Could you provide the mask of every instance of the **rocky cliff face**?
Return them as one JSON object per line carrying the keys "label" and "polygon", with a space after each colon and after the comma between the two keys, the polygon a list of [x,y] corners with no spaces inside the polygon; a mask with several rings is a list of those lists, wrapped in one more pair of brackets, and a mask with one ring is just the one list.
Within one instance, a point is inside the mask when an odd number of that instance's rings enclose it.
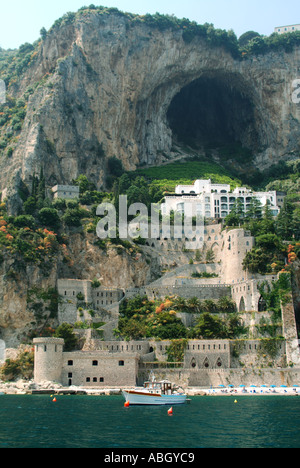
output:
{"label": "rocky cliff face", "polygon": [[83,172],[100,188],[105,183],[106,159],[113,156],[121,159],[126,170],[134,169],[141,164],[158,164],[174,155],[174,146],[190,137],[199,148],[204,145],[206,136],[220,144],[237,141],[251,150],[256,155],[252,164],[262,169],[282,159],[291,159],[299,152],[300,106],[292,102],[292,82],[296,77],[300,59],[300,48],[290,53],[278,52],[240,60],[235,58],[222,47],[212,46],[199,37],[189,41],[183,40],[183,30],[159,30],[116,13],[103,14],[90,10],[73,21],[53,28],[39,46],[35,60],[13,91],[15,97],[20,97],[30,85],[40,84],[30,97],[22,130],[13,155],[0,161],[1,179],[1,190],[13,188],[22,180],[29,184],[33,173],[39,173],[42,165],[49,186],[59,183],[68,183]]}
{"label": "rocky cliff face", "polygon": [[60,298],[57,294],[57,279],[63,278],[74,279],[100,279],[102,286],[125,289],[133,287],[140,287],[151,282],[161,275],[161,271],[168,260],[146,247],[141,252],[133,248],[127,249],[121,246],[111,246],[104,250],[95,245],[95,235],[76,231],[68,232],[68,242],[67,253],[58,252],[55,258],[51,260],[45,259],[42,264],[26,264],[22,256],[5,254],[1,259],[0,270],[0,339],[4,340],[7,347],[16,347],[23,342],[27,343],[32,334],[46,333],[49,327],[57,327],[57,309]]}

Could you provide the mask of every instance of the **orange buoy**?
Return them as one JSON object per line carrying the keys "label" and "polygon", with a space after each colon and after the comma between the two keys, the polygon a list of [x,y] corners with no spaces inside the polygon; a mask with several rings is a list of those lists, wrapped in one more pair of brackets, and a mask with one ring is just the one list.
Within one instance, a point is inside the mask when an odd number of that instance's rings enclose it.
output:
{"label": "orange buoy", "polygon": [[51,401],[56,402],[57,402],[57,399],[55,398]]}
{"label": "orange buoy", "polygon": [[127,400],[124,404],[124,408],[125,406],[126,408],[130,406],[130,402],[128,401]]}
{"label": "orange buoy", "polygon": [[173,408],[171,407],[168,411],[168,415],[173,415]]}

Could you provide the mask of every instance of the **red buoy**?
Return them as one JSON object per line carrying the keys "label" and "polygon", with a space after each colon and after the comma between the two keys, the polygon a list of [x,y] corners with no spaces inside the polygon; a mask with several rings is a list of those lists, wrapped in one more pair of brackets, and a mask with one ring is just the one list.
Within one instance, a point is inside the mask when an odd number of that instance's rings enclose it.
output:
{"label": "red buoy", "polygon": [[168,415],[173,415],[173,408],[171,407],[168,411]]}
{"label": "red buoy", "polygon": [[127,400],[124,404],[124,408],[125,406],[126,408],[130,406],[130,402],[128,401]]}

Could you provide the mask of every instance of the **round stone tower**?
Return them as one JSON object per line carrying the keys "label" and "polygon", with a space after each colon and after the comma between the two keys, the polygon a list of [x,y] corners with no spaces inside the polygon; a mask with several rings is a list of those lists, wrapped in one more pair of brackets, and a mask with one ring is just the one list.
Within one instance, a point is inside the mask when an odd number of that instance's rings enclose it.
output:
{"label": "round stone tower", "polygon": [[63,357],[63,350],[64,340],[59,338],[35,338],[33,341],[35,348],[34,373],[34,378],[35,382],[39,383],[45,381],[61,382],[62,365]]}

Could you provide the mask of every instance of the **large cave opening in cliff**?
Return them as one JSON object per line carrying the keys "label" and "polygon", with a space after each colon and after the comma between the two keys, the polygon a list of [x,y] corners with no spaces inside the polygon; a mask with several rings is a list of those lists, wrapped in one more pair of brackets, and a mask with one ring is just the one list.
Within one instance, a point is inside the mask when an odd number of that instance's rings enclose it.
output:
{"label": "large cave opening in cliff", "polygon": [[194,148],[224,148],[238,145],[251,151],[259,150],[259,136],[255,116],[255,108],[251,94],[239,77],[224,74],[217,76],[208,75],[200,78],[183,87],[179,93],[172,100],[167,113],[167,120],[173,134],[173,141],[178,144],[190,146]]}

